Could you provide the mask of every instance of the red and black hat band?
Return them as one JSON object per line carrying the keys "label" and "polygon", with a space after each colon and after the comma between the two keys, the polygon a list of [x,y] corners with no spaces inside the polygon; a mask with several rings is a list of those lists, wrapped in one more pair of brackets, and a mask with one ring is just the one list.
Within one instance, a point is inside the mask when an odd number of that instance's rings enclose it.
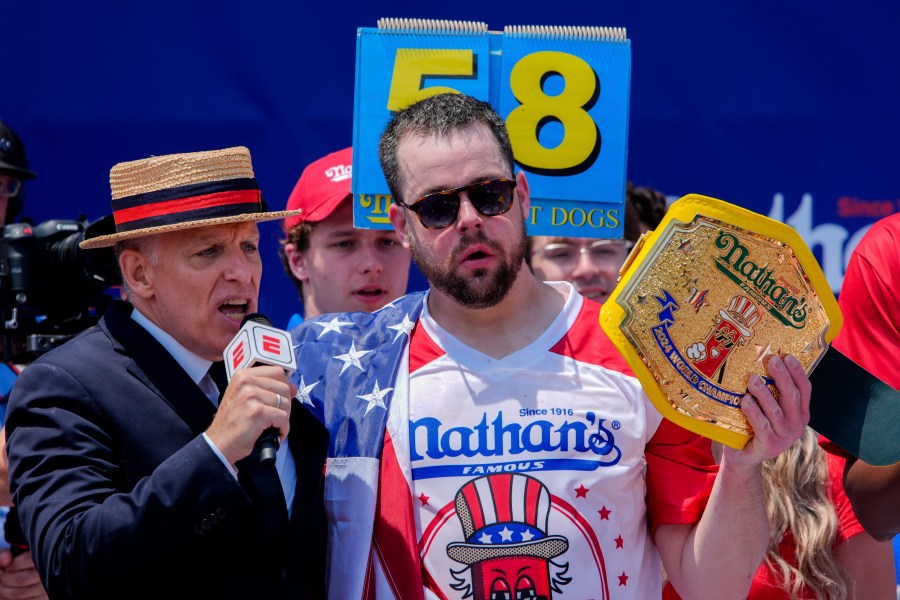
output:
{"label": "red and black hat band", "polygon": [[255,178],[240,178],[181,186],[125,197],[115,200],[114,218],[117,232],[126,232],[139,229],[171,225],[188,222],[256,213],[266,211]]}

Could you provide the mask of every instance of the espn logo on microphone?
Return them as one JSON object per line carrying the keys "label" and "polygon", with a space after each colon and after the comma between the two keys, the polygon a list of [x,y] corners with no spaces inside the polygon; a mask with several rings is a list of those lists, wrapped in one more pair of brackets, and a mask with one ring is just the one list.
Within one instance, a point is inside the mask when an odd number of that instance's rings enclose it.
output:
{"label": "espn logo on microphone", "polygon": [[229,381],[235,371],[257,364],[263,364],[283,367],[290,375],[296,368],[296,360],[291,339],[286,332],[256,322],[246,322],[224,352],[226,371]]}

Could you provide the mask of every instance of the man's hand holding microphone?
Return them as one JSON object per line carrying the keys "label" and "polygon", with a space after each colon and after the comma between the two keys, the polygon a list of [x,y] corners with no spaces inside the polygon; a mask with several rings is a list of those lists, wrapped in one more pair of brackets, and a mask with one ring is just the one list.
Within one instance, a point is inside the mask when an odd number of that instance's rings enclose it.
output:
{"label": "man's hand holding microphone", "polygon": [[217,414],[206,433],[209,438],[232,465],[253,452],[254,447],[258,445],[261,463],[274,465],[275,453],[288,434],[292,399],[298,388],[288,379],[296,369],[296,358],[289,333],[273,327],[266,317],[258,313],[245,316],[240,330],[224,352],[225,367],[228,380],[227,389],[220,399]]}

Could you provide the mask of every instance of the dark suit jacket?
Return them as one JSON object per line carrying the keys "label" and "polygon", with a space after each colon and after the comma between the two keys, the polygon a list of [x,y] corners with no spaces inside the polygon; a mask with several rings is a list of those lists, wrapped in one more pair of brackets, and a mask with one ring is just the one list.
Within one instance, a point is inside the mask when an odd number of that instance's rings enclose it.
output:
{"label": "dark suit jacket", "polygon": [[21,373],[13,389],[6,426],[12,491],[31,550],[51,598],[238,598],[324,598],[325,517],[322,499],[323,471],[328,439],[326,430],[295,399],[288,442],[297,464],[297,483],[285,560],[279,560],[261,535],[259,516],[246,492],[201,436],[213,418],[215,408],[172,357],[144,329],[130,318],[131,305],[116,301],[97,325],[41,357]]}

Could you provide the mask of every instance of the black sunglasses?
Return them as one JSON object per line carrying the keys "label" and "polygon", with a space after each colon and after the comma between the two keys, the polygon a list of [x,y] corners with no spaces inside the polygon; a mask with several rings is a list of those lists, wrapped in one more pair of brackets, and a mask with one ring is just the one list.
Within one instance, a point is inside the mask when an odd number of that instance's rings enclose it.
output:
{"label": "black sunglasses", "polygon": [[474,208],[483,216],[495,216],[506,213],[512,205],[514,190],[516,186],[515,180],[501,178],[428,194],[420,197],[414,204],[397,203],[416,213],[422,225],[428,229],[441,229],[453,224],[457,219],[461,202],[460,194],[465,192]]}

